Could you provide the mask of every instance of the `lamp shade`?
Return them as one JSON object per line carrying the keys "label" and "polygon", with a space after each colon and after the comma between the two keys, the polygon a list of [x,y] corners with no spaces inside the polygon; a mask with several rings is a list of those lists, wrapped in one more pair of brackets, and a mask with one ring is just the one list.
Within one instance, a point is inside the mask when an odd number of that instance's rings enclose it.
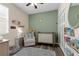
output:
{"label": "lamp shade", "polygon": [[16,29],[17,33],[17,37],[21,37],[23,33],[23,28],[21,27],[17,27]]}
{"label": "lamp shade", "polygon": [[21,27],[17,27],[17,29],[16,29],[18,33],[23,33],[23,29]]}

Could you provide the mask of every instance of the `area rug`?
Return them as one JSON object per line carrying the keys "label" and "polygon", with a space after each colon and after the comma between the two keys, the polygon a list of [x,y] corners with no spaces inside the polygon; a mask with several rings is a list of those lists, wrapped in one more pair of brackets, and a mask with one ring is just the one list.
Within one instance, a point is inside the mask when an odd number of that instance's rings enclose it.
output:
{"label": "area rug", "polygon": [[26,47],[28,48],[24,48],[20,50],[20,51],[13,55],[14,56],[56,56],[55,51],[52,51],[40,48],[30,47]]}

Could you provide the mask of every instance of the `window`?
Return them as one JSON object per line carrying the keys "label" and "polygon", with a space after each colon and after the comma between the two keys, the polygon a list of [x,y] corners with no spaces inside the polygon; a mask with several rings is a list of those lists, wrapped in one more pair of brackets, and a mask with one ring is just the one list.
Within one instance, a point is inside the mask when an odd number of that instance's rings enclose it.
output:
{"label": "window", "polygon": [[8,12],[8,8],[2,5],[0,5],[0,36],[1,36],[9,32],[9,23]]}

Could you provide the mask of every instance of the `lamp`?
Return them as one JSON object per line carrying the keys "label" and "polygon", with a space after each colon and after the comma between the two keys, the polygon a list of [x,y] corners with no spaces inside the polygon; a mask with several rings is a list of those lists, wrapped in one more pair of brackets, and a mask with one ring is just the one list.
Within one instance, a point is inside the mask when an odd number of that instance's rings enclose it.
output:
{"label": "lamp", "polygon": [[23,29],[20,27],[16,27],[17,33],[17,37],[20,37],[23,32]]}

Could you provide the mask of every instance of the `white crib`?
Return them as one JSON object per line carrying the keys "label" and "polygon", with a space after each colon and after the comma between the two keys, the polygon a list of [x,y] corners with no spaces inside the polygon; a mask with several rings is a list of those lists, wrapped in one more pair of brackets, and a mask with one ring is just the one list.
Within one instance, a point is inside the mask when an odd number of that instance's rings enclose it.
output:
{"label": "white crib", "polygon": [[55,40],[54,35],[54,33],[50,32],[41,32],[39,33],[38,34],[38,43],[44,43],[53,44],[54,42],[54,38]]}

